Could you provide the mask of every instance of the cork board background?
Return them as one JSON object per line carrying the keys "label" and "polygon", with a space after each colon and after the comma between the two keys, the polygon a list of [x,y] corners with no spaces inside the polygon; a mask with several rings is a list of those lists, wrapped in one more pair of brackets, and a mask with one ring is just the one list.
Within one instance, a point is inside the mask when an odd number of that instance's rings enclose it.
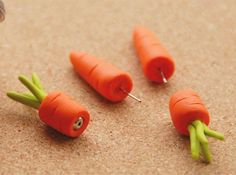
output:
{"label": "cork board background", "polygon": [[[0,170],[0,174],[228,174],[236,174],[236,123],[235,104],[236,94],[235,88],[236,82],[236,4],[235,0],[200,0],[196,1],[184,0],[99,0],[5,0],[7,14],[4,22],[0,24]],[[37,72],[41,78],[47,91],[62,90],[88,108],[92,119],[85,133],[79,139],[70,139],[58,133],[40,122],[36,111],[10,100],[5,96],[5,92],[9,90],[25,91],[25,89],[16,78],[20,73],[30,76],[32,72]],[[211,114],[211,127],[225,134],[226,140],[222,142],[210,138],[210,148],[213,155],[213,162],[209,165],[193,160],[190,155],[189,139],[180,136],[173,127],[169,115],[168,104],[169,98],[174,92],[184,88],[192,88],[199,93]],[[128,97],[123,103],[113,104],[105,100],[75,74],[68,60],[70,50],[79,49],[103,58],[107,61],[128,72],[132,75],[134,86],[133,93],[144,101],[140,104]],[[137,23],[149,28],[157,34],[174,58],[176,63],[176,72],[167,85],[156,85],[147,81],[143,74],[131,42],[132,29]]]}

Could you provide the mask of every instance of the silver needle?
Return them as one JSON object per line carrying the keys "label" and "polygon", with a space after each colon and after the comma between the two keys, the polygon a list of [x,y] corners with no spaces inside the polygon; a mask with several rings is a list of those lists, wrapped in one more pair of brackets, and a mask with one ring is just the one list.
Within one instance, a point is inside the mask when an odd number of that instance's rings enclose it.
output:
{"label": "silver needle", "polygon": [[168,82],[163,72],[159,69],[163,82],[166,83]]}
{"label": "silver needle", "polygon": [[141,102],[141,99],[138,98],[125,90],[121,88],[119,89],[130,97],[139,102]]}

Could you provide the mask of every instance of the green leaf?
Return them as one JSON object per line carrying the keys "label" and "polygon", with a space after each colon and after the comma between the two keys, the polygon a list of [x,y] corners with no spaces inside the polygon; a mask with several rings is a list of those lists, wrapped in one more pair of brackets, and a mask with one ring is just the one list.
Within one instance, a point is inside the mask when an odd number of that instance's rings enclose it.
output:
{"label": "green leaf", "polygon": [[196,130],[193,125],[189,125],[188,128],[190,135],[191,151],[193,159],[199,159],[200,149],[200,144],[197,138],[196,131]]}
{"label": "green leaf", "polygon": [[12,99],[25,105],[32,107],[36,109],[38,109],[40,105],[40,103],[34,96],[33,98],[28,96],[24,94],[19,93],[11,91],[9,92],[7,92],[7,96]]}
{"label": "green leaf", "polygon": [[41,102],[42,102],[46,95],[46,93],[40,89],[29,80],[24,76],[22,74],[20,77],[19,75],[19,79],[32,93],[33,94],[34,94],[37,99]]}
{"label": "green leaf", "polygon": [[195,127],[196,128],[196,132],[198,140],[202,143],[208,143],[208,141],[204,133],[204,128],[201,121],[197,120],[192,123]]}

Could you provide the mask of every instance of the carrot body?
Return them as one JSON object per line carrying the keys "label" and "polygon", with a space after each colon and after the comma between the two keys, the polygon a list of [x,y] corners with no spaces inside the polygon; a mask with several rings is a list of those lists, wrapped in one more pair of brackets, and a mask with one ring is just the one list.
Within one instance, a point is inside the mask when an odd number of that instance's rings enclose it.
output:
{"label": "carrot body", "polygon": [[139,58],[142,65],[143,71],[146,77],[151,81],[159,83],[163,83],[163,78],[161,75],[160,71],[162,71],[164,75],[167,80],[173,75],[175,69],[175,65],[173,60],[169,53],[168,52],[162,45],[158,38],[151,32],[146,29],[141,27],[136,27],[133,33],[133,43]]}
{"label": "carrot body", "polygon": [[177,92],[175,94],[171,96],[169,104],[170,113],[171,115],[172,121],[177,131],[181,134],[185,135],[189,135],[188,126],[193,122],[196,120],[199,120],[208,125],[210,120],[209,114],[207,110],[202,102],[200,98],[194,91],[190,90],[185,90]]}
{"label": "carrot body", "polygon": [[[83,133],[83,132],[86,128],[89,122],[90,116],[86,109],[67,96],[63,93],[58,91],[59,92],[53,92],[48,94],[42,102],[39,109],[39,116],[42,121],[53,128],[62,133],[68,136],[73,137],[77,137]],[[82,127],[76,130],[73,127],[74,123],[78,120],[79,116],[83,118],[83,123]]]}
{"label": "carrot body", "polygon": [[[118,102],[123,100],[132,89],[132,82],[131,78],[129,74],[117,68],[112,65],[101,60],[100,59],[82,52],[72,52],[70,55],[71,62],[73,65],[76,72],[86,81],[98,92],[104,97],[109,100],[114,102]],[[124,93],[124,91],[126,92],[128,93]]]}

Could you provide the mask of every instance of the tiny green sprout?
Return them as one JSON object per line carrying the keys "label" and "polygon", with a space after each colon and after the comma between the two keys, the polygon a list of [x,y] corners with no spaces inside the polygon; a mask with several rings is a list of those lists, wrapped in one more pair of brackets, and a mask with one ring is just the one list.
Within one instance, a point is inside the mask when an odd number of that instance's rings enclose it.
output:
{"label": "tiny green sprout", "polygon": [[211,159],[211,154],[209,149],[209,145],[208,141],[206,137],[207,136],[213,137],[220,140],[224,140],[224,135],[216,131],[209,129],[207,125],[201,121],[199,120],[195,120],[195,121],[191,123],[188,127],[188,130],[190,134],[191,153],[194,160],[195,159],[199,159],[200,151],[200,147],[202,148],[202,152],[205,159],[206,163],[210,163],[212,158]]}
{"label": "tiny green sprout", "polygon": [[38,76],[34,73],[32,76],[32,81],[23,75],[19,76],[19,79],[21,83],[27,87],[30,91],[30,92],[19,93],[14,91],[11,91],[7,92],[7,96],[12,99],[25,105],[38,109],[41,103],[46,96],[47,95],[45,91],[44,92],[43,87],[40,80]]}

